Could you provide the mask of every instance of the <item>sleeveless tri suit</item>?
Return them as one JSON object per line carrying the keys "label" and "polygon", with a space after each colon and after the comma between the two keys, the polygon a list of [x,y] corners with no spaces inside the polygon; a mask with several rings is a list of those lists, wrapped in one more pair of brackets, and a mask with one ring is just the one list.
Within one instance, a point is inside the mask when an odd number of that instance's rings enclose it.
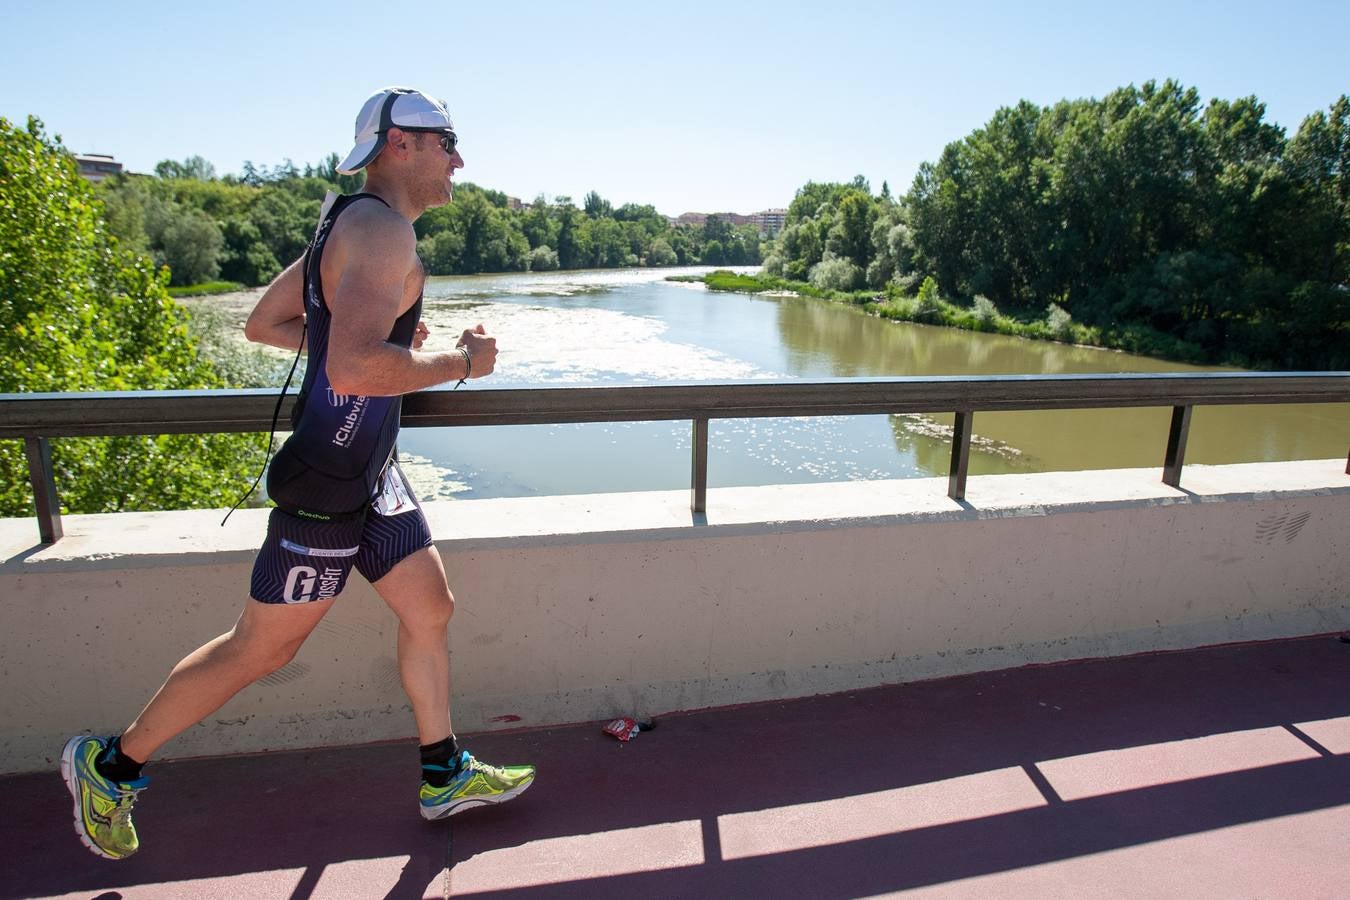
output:
{"label": "sleeveless tri suit", "polygon": [[[419,504],[395,459],[402,398],[336,394],[327,377],[327,358],[331,312],[324,298],[320,276],[323,248],[340,213],[362,199],[384,202],[372,193],[339,197],[323,216],[304,264],[304,290],[308,360],[302,385],[292,415],[292,432],[271,463],[267,476],[267,492],[277,506],[269,517],[268,535],[254,565],[250,595],[265,603],[297,603],[334,598],[342,589],[353,566],[372,583],[385,575],[398,561],[431,544],[430,532]],[[410,348],[423,303],[420,298],[395,321],[387,341]]]}

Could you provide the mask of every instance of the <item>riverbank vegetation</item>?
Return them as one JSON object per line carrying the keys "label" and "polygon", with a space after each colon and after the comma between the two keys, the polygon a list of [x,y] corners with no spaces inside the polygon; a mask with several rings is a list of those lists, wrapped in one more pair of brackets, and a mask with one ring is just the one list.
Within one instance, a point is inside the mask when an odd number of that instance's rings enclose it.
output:
{"label": "riverbank vegetation", "polygon": [[212,281],[176,287],[172,286],[168,288],[169,295],[175,298],[205,296],[243,291],[247,286],[238,282]]}
{"label": "riverbank vegetation", "polygon": [[[243,174],[217,177],[213,167],[201,157],[159,163],[154,176],[121,175],[98,185],[109,230],[126,247],[146,254],[170,269],[172,286],[222,279],[253,286],[264,284],[300,255],[314,229],[324,193],[359,191],[363,178],[337,174],[335,153],[322,163],[299,168],[289,162],[272,169],[246,164]],[[705,225],[676,226],[649,205],[626,204],[617,208],[593,191],[577,206],[570,197],[538,198],[524,205],[500,192],[458,182],[453,204],[428,211],[415,223],[419,253],[430,275],[703,264],[758,264],[761,260],[759,232],[752,226],[734,226],[722,216],[709,216]]]}
{"label": "riverbank vegetation", "polygon": [[1265,107],[1255,97],[1201,104],[1197,92],[1170,81],[1122,88],[1103,98],[999,109],[985,126],[946,147],[937,162],[923,164],[907,196],[893,197],[887,185],[876,195],[865,180],[803,186],[789,208],[785,228],[765,257],[768,289],[788,289],[846,295],[863,290],[878,315],[1103,345],[1178,359],[1269,368],[1341,369],[1350,367],[1350,97],[1306,118],[1292,138],[1264,119]]}
{"label": "riverbank vegetation", "polygon": [[[93,188],[78,173],[72,156],[33,117],[21,128],[0,117],[0,393],[219,388],[229,384],[201,352],[189,331],[186,313],[167,293],[168,273],[144,255],[126,248],[109,233]],[[70,512],[99,512],[229,505],[248,484],[262,454],[256,436],[221,434],[54,439],[51,448],[61,506]],[[32,515],[32,497],[22,441],[0,441],[0,516]]]}
{"label": "riverbank vegetation", "polygon": [[1105,328],[1078,323],[1062,307],[1051,303],[1042,318],[1020,318],[1003,314],[990,299],[980,294],[968,305],[940,296],[935,279],[926,277],[915,295],[906,295],[900,284],[892,282],[878,289],[843,290],[761,274],[755,275],[719,270],[703,276],[671,276],[668,280],[704,283],[710,290],[749,293],[790,293],[857,305],[882,318],[1027,338],[1103,347],[1185,362],[1204,363],[1207,358],[1203,348],[1141,325]]}

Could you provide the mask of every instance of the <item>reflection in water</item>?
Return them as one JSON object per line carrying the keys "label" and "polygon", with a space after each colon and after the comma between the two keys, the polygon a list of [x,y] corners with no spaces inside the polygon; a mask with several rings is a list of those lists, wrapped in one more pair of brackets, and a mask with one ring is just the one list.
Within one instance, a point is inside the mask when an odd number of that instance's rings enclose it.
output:
{"label": "reflection in water", "polygon": [[855,375],[959,375],[1082,372],[1170,371],[1188,367],[1098,349],[1033,341],[1007,336],[960,331],[956,329],[881,320],[855,309],[802,298],[790,298],[780,302],[779,332],[786,346],[831,360],[832,364]]}
{"label": "reflection in water", "polygon": [[[945,474],[949,469],[954,430],[953,415],[906,414],[889,416],[895,447],[899,453],[913,456],[920,471],[926,474]],[[1019,448],[980,434],[972,434],[970,471],[980,474],[1027,471],[1042,469]],[[975,465],[977,459],[981,464],[977,473]]]}
{"label": "reflection in water", "polygon": [[[1151,359],[1113,351],[874,319],[858,311],[799,298],[781,302],[779,326],[783,341],[801,358],[811,360],[810,374],[895,375],[966,375],[1123,373],[1132,372],[1233,371]],[[1102,468],[1161,466],[1171,414],[1168,408],[1139,408],[981,413],[975,415],[970,470],[974,474]],[[1343,455],[1350,440],[1350,408],[1342,404],[1200,407],[1193,413],[1186,460],[1213,464],[1284,459],[1333,458]],[[892,423],[897,451],[915,454],[920,467],[931,474],[945,473],[949,464],[952,414],[896,418]]]}
{"label": "reflection in water", "polygon": [[[430,349],[452,348],[460,331],[482,321],[498,338],[501,351],[495,376],[461,390],[560,384],[677,383],[717,380],[925,375],[1203,371],[1207,369],[1106,351],[882,320],[846,306],[803,298],[724,294],[662,280],[668,271],[541,273],[428,279],[424,315],[432,329]],[[400,448],[419,457],[417,483],[422,496],[497,496],[688,488],[691,438],[688,422],[404,430]],[[714,420],[710,428],[709,481],[712,486],[813,482],[943,475],[949,466],[952,416],[897,413],[889,416]],[[1161,465],[1171,413],[1165,408],[1141,409],[980,413],[975,416],[971,474]],[[1350,408],[1345,405],[1198,408],[1193,416],[1186,460],[1211,463],[1343,456],[1350,441]]]}
{"label": "reflection in water", "polygon": [[779,304],[778,329],[782,341],[803,364],[819,367],[817,371],[793,371],[795,375],[839,376],[1036,374],[1189,371],[1207,371],[1201,367],[1165,362],[1101,349],[1026,340],[1020,338],[880,319],[856,309],[806,298],[782,298]]}

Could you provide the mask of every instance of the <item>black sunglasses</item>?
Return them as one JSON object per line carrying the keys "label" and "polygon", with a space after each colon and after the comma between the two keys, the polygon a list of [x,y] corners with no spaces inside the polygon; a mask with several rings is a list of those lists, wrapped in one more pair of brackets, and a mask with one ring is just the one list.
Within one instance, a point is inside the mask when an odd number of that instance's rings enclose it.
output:
{"label": "black sunglasses", "polygon": [[395,126],[406,132],[439,134],[439,142],[443,150],[449,155],[453,155],[457,145],[457,136],[453,131],[448,129]]}

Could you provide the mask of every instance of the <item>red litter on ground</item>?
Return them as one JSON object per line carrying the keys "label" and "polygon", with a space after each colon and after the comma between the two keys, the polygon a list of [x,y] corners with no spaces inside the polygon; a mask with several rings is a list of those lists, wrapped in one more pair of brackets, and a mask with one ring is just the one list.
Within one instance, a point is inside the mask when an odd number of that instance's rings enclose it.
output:
{"label": "red litter on ground", "polygon": [[625,743],[629,742],[639,731],[649,731],[653,729],[654,723],[650,721],[638,721],[634,719],[625,717],[616,719],[607,723],[601,730]]}

